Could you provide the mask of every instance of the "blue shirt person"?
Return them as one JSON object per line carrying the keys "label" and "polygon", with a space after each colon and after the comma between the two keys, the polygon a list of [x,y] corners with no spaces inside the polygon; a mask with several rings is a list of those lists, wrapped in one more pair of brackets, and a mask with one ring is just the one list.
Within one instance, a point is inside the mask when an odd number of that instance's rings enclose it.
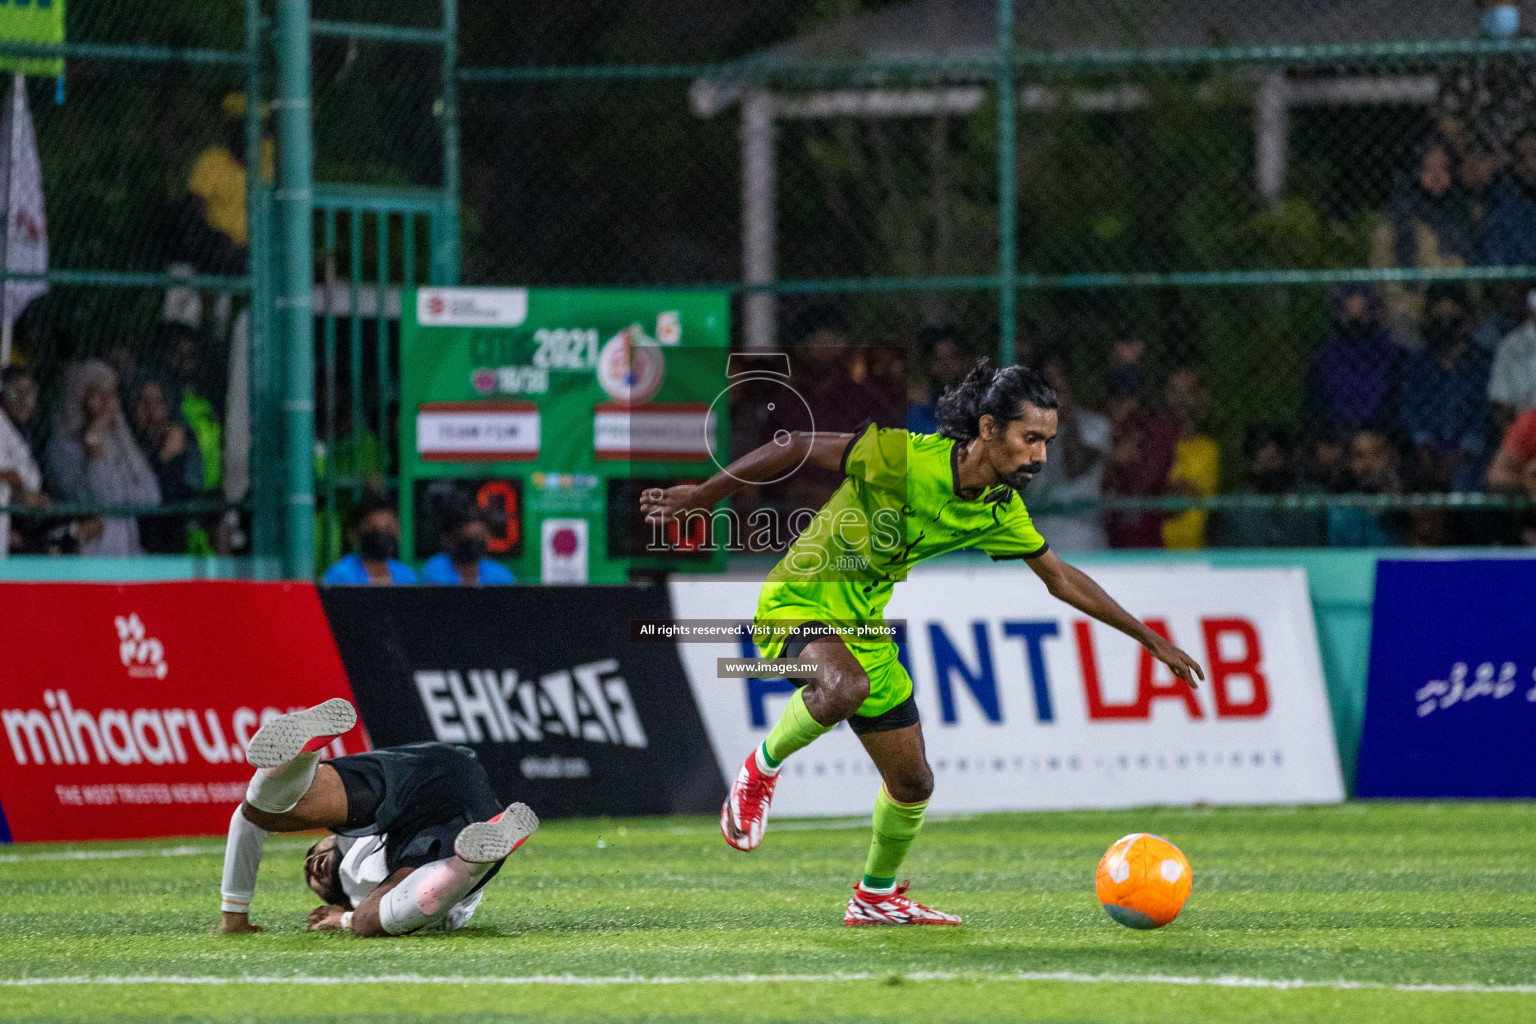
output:
{"label": "blue shirt person", "polygon": [[489,512],[462,492],[454,491],[441,495],[435,503],[436,518],[443,550],[429,559],[423,568],[422,577],[424,583],[446,585],[509,585],[515,582],[514,575],[507,568],[487,557],[492,532]]}
{"label": "blue shirt person", "polygon": [[[445,551],[432,556],[423,566],[421,572],[421,582],[428,584],[459,585],[465,582],[449,553]],[[481,585],[510,585],[516,583],[514,574],[502,564],[487,557],[481,557],[476,566],[476,579],[469,581]]]}
{"label": "blue shirt person", "polygon": [[397,514],[385,495],[375,492],[365,494],[359,506],[356,533],[357,551],[344,557],[327,569],[321,580],[325,585],[388,585],[415,584],[421,581],[414,569],[397,559],[401,528]]}
{"label": "blue shirt person", "polygon": [[1419,490],[1479,491],[1486,466],[1488,403],[1487,391],[1492,356],[1471,343],[1467,305],[1460,289],[1435,284],[1428,291],[1424,327],[1426,351],[1408,354],[1403,361],[1399,393],[1399,420],[1404,437],[1414,446],[1417,461],[1413,482]]}

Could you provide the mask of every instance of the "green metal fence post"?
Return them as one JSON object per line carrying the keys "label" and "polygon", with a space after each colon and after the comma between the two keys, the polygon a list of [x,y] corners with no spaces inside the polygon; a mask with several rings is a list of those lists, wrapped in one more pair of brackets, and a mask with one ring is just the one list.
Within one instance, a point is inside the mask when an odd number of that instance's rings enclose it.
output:
{"label": "green metal fence post", "polygon": [[262,23],[261,0],[245,0],[246,109],[247,213],[250,240],[247,271],[250,283],[248,325],[250,386],[248,391],[250,432],[249,483],[246,498],[251,510],[251,552],[260,571],[274,564],[281,555],[281,522],[274,505],[273,436],[281,421],[274,406],[278,393],[272,380],[274,338],[269,314],[273,252],[268,187],[262,176]]}
{"label": "green metal fence post", "polygon": [[310,95],[310,37],[308,0],[279,0],[277,29],[279,134],[281,158],[276,199],[284,266],[276,304],[280,315],[285,356],[284,441],[287,499],[285,541],[285,571],[290,578],[312,579],[315,569],[313,451],[314,413],[314,369],[312,296],[313,272],[311,194],[312,154]]}
{"label": "green metal fence post", "polygon": [[377,391],[378,395],[377,428],[380,473],[387,477],[389,473],[389,405],[391,385],[390,360],[390,334],[388,329],[387,298],[390,276],[390,213],[382,210],[376,217],[377,285],[374,325]]}
{"label": "green metal fence post", "polygon": [[457,61],[457,0],[443,0],[442,85],[442,111],[444,162],[445,222],[435,242],[432,257],[437,272],[433,275],[435,284],[456,284],[458,280],[459,256],[460,156],[460,133],[457,91],[458,74]]}
{"label": "green metal fence post", "polygon": [[999,361],[1001,366],[1011,366],[1015,360],[1017,250],[1016,229],[1016,144],[1015,139],[1017,108],[1014,77],[1014,21],[1013,0],[997,0],[997,39],[999,66],[997,83],[998,131],[999,326]]}
{"label": "green metal fence post", "polygon": [[339,558],[341,553],[333,542],[338,539],[337,512],[338,437],[337,324],[331,303],[335,254],[337,249],[337,214],[334,208],[325,208],[323,215],[323,240],[326,275],[326,288],[323,306],[323,381],[325,413],[321,433],[323,440],[323,531],[320,546],[326,562]]}

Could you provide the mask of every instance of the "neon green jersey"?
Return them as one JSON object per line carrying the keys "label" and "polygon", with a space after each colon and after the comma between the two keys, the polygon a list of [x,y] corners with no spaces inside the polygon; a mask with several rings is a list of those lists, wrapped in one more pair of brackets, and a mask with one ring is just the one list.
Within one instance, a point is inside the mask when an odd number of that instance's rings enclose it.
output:
{"label": "neon green jersey", "polygon": [[1048,549],[1034,526],[1020,496],[1011,488],[1000,484],[973,498],[961,497],[957,484],[960,444],[942,436],[911,433],[902,429],[880,429],[870,425],[857,434],[843,455],[844,481],[766,578],[756,619],[817,619],[854,623],[878,620],[897,581],[905,579],[912,564],[956,549],[979,548],[996,560],[1035,557]]}

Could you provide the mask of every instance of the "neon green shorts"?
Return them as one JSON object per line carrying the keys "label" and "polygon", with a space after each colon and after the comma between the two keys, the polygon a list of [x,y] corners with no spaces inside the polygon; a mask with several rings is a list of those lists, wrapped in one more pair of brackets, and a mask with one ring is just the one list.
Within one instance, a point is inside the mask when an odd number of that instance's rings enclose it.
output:
{"label": "neon green shorts", "polygon": [[[872,718],[885,714],[908,700],[913,694],[912,680],[899,659],[897,645],[891,640],[858,640],[843,636],[842,641],[864,669],[870,684],[870,694],[855,713],[860,717]],[[840,626],[843,622],[823,609],[776,604],[769,609],[760,604],[754,626],[756,630],[771,631],[771,635],[758,638],[758,648],[764,658],[796,657],[811,638],[793,631],[801,625],[820,622]]]}

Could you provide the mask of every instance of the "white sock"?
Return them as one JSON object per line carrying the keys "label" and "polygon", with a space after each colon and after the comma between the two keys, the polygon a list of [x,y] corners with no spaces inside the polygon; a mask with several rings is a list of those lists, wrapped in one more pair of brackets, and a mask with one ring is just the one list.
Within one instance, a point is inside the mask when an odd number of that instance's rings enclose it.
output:
{"label": "white sock", "polygon": [[255,808],[274,814],[284,813],[292,809],[308,790],[318,769],[319,751],[308,751],[300,754],[292,760],[274,768],[257,770],[247,790],[246,799]]}
{"label": "white sock", "polygon": [[381,928],[390,935],[398,935],[417,930],[446,916],[452,908],[469,894],[494,864],[472,864],[453,855],[415,869],[401,883],[384,895],[380,902],[379,913]]}
{"label": "white sock", "polygon": [[221,911],[246,914],[253,899],[259,866],[263,853],[265,840],[269,833],[247,820],[238,806],[231,819],[226,847],[221,889],[222,902]]}
{"label": "white sock", "polygon": [[886,896],[894,894],[896,888],[895,884],[885,887],[874,887],[866,886],[861,882],[859,886],[865,894],[880,896]]}
{"label": "white sock", "polygon": [[781,770],[783,766],[783,761],[777,766],[770,766],[767,762],[763,745],[761,743],[755,751],[756,764],[759,771],[765,775],[772,777],[777,775]]}

